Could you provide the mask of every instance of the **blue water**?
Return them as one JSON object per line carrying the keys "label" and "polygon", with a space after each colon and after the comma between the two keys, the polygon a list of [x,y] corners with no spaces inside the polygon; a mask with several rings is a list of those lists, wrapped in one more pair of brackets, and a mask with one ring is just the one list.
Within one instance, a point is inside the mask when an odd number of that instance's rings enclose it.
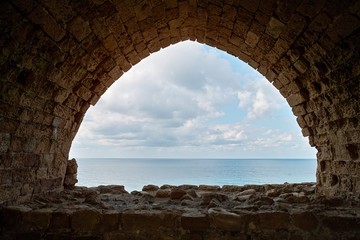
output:
{"label": "blue water", "polygon": [[286,182],[290,183],[311,182],[315,182],[316,163],[316,159],[132,159],[110,158],[79,158],[77,161],[79,166],[78,171],[78,181],[77,186],[92,186],[116,184],[117,185],[124,185],[127,191],[137,190],[141,190],[143,186],[149,184],[162,185],[167,184],[174,185],[189,184],[198,185],[202,184],[213,185],[240,185],[251,184],[282,183]]}

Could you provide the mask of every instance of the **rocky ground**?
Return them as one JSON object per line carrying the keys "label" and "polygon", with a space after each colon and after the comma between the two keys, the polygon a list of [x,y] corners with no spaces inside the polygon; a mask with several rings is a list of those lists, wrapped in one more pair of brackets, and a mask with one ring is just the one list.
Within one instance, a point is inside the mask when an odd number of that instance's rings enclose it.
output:
{"label": "rocky ground", "polygon": [[168,185],[164,185],[160,187],[153,185],[148,185],[143,187],[142,191],[134,191],[130,193],[125,190],[123,186],[117,185],[100,186],[91,188],[83,187],[76,187],[65,190],[61,193],[53,194],[37,197],[33,201],[22,204],[32,209],[47,208],[69,208],[86,207],[90,208],[121,211],[130,210],[174,210],[182,212],[188,212],[195,211],[203,213],[208,213],[209,209],[216,209],[220,211],[224,211],[235,212],[240,210],[255,211],[271,210],[278,211],[289,211],[297,208],[311,210],[322,210],[335,208],[340,210],[340,208],[357,210],[358,203],[352,202],[347,202],[339,198],[328,199],[315,196],[315,183],[302,183],[300,184],[283,184],[253,185],[237,186],[227,185],[222,187],[218,186],[200,185],[201,186],[189,185],[174,186]]}
{"label": "rocky ground", "polygon": [[15,239],[72,239],[113,240],[117,239],[190,240],[220,240],[293,239],[359,239],[360,229],[360,206],[359,201],[348,201],[338,198],[331,198],[317,197],[315,193],[315,183],[292,184],[231,186],[186,185],[176,186],[165,185],[160,187],[152,185],[143,186],[142,191],[127,192],[123,186],[113,185],[90,188],[84,187],[73,187],[60,193],[54,193],[36,197],[30,201],[0,208],[0,239],[10,240]]}

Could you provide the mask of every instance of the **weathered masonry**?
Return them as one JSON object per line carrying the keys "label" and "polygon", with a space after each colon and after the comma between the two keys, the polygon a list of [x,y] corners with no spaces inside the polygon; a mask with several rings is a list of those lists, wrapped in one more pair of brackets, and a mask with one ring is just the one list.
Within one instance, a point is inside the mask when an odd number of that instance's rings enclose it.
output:
{"label": "weathered masonry", "polygon": [[316,191],[318,195],[346,198],[359,197],[360,193],[360,30],[360,0],[290,0],[232,0],[222,1],[200,0],[196,1],[156,0],[143,1],[133,0],[62,0],[5,0],[0,3],[0,166],[0,203],[23,200],[42,193],[62,190],[69,150],[73,139],[89,106],[95,104],[110,85],[134,65],[151,54],[168,46],[188,39],[216,47],[243,60],[266,77],[284,96],[295,114],[304,136],[308,136],[310,144],[318,150],[317,159],[318,163]]}

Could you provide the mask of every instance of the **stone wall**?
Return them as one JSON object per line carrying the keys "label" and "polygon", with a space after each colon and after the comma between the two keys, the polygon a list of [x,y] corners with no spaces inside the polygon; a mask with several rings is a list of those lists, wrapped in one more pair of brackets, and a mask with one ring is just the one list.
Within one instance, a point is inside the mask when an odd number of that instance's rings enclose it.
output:
{"label": "stone wall", "polygon": [[15,206],[8,206],[0,210],[0,238],[5,240],[20,239],[96,239],[111,240],[115,239],[194,240],[216,240],[295,239],[358,239],[360,232],[360,207],[358,203],[347,203],[338,198],[330,199],[318,198],[314,196],[314,183],[302,184],[268,185],[228,186],[195,186],[191,185],[175,186],[164,185],[160,188],[156,186],[145,186],[143,191],[135,191],[130,194],[126,192],[122,186],[103,186],[95,188],[76,188],[72,190],[66,190],[61,194],[39,198],[34,201]]}
{"label": "stone wall", "polygon": [[359,86],[360,60],[359,47],[360,3],[355,0],[339,1],[335,0],[321,1],[298,0],[294,1],[261,0],[209,1],[181,1],[83,0],[79,1],[31,0],[27,1],[5,0],[0,3],[0,193],[0,203],[25,200],[36,194],[62,190],[69,150],[73,139],[89,106],[94,105],[110,85],[134,65],[151,53],[184,40],[193,40],[216,47],[241,59],[265,76],[280,92],[288,102],[302,130],[303,135],[309,138],[310,145],[318,149],[317,192],[329,196],[358,197],[360,192],[360,175]]}

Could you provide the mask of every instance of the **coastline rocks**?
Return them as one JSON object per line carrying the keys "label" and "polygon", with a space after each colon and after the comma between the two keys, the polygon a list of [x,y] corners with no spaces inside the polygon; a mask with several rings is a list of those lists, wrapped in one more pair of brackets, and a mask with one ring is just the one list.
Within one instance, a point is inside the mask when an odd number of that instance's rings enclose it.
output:
{"label": "coastline rocks", "polygon": [[256,193],[256,190],[254,189],[249,189],[245,190],[237,194],[237,196],[252,195]]}
{"label": "coastline rocks", "polygon": [[222,193],[205,192],[205,193],[200,194],[201,200],[201,205],[208,205],[210,204],[212,200],[216,200],[220,203],[225,201],[229,199],[228,196]]}
{"label": "coastline rocks", "polygon": [[158,189],[155,195],[155,197],[160,198],[169,198],[170,196],[170,194],[171,190],[169,189],[161,189],[160,187],[159,191]]}
{"label": "coastline rocks", "polygon": [[170,199],[175,200],[181,199],[183,196],[187,194],[185,190],[174,188],[176,189],[171,189],[170,194]]}
{"label": "coastline rocks", "polygon": [[142,191],[156,191],[160,188],[158,186],[150,184],[151,185],[145,185],[142,189]]}
{"label": "coastline rocks", "polygon": [[219,191],[221,190],[220,186],[214,185],[199,185],[199,188],[197,189],[204,191]]}
{"label": "coastline rocks", "polygon": [[126,188],[122,185],[101,185],[95,188],[102,194],[105,193],[111,193],[115,194],[124,193],[129,193],[124,189]]}

